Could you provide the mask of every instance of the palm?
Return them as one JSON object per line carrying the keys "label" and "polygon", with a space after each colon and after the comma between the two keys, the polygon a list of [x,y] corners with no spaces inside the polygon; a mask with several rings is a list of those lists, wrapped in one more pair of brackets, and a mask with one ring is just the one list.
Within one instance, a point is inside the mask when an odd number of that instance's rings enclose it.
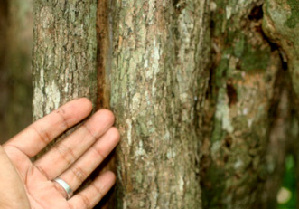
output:
{"label": "palm", "polygon": [[[26,194],[30,202],[31,207],[34,209],[50,209],[55,208],[67,209],[71,208],[66,199],[57,189],[53,182],[46,177],[38,168],[34,166],[30,159],[19,150],[15,148],[11,147],[6,147],[5,149],[8,155],[17,169],[23,183],[26,189],[25,190]],[[13,160],[17,155],[19,160]]]}
{"label": "palm", "polygon": [[4,146],[5,151],[17,171],[25,190],[28,199],[32,209],[53,209],[59,208],[64,209],[89,208],[96,204],[107,192],[113,184],[115,180],[115,176],[110,172],[98,177],[92,185],[67,200],[67,193],[60,185],[52,181],[55,177],[60,176],[63,180],[69,184],[73,191],[76,191],[81,184],[88,176],[112,150],[116,145],[119,138],[117,130],[111,127],[114,121],[113,116],[108,110],[99,110],[94,116],[67,138],[63,140],[53,147],[50,151],[34,162],[31,161],[31,157],[33,157],[54,138],[60,135],[65,129],[69,128],[87,116],[91,108],[82,108],[82,103],[87,101],[81,99],[67,104],[60,109],[54,112],[30,126],[14,138],[7,142]]}

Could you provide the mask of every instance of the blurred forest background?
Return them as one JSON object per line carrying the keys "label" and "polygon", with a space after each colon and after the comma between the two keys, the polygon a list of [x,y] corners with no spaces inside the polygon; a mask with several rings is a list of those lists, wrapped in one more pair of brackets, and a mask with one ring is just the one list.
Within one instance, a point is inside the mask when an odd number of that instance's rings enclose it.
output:
{"label": "blurred forest background", "polygon": [[20,131],[32,122],[32,77],[31,68],[32,56],[33,34],[33,0],[0,0],[0,89],[1,87],[0,96],[0,139],[1,143],[10,138]]}
{"label": "blurred forest background", "polygon": [[[20,131],[32,122],[32,97],[33,93],[31,64],[32,60],[33,26],[33,0],[0,0],[0,89],[1,87],[0,96],[0,142],[2,143]],[[286,156],[285,161],[284,179],[276,198],[278,203],[277,208],[284,209],[291,209],[296,207],[295,201],[296,197],[295,190],[296,186],[295,179],[294,160],[293,156]]]}

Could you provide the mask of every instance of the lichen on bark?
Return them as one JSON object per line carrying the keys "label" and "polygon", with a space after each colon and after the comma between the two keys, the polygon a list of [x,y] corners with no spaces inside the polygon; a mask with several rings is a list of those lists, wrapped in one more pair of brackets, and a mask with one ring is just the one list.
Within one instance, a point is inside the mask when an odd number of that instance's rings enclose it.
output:
{"label": "lichen on bark", "polygon": [[90,98],[95,105],[97,94],[97,71],[96,67],[97,51],[96,21],[97,13],[97,0],[92,0],[82,1],[78,0],[66,1],[49,1],[43,0],[41,1],[34,1],[34,54],[33,66],[34,80],[34,99],[33,103],[34,115],[34,119],[40,118],[62,104],[74,98],[83,97]]}
{"label": "lichen on bark", "polygon": [[205,112],[214,111],[214,115],[210,120],[206,120],[204,126],[211,129],[205,133],[205,143],[209,148],[209,152],[205,151],[202,161],[205,162],[202,173],[203,203],[203,208],[245,208],[263,208],[262,196],[266,179],[265,158],[268,122],[268,113],[273,95],[273,88],[277,73],[281,67],[279,52],[272,50],[270,45],[264,37],[261,28],[263,14],[261,9],[262,1],[255,0],[247,1],[219,1],[211,1],[212,35],[212,75],[211,80],[210,103]]}
{"label": "lichen on bark", "polygon": [[[33,82],[34,86],[33,105],[33,115],[35,120],[41,118],[60,106],[65,103],[73,99],[84,97],[90,99],[95,107],[97,99],[97,36],[96,28],[97,12],[97,0],[88,0],[84,1],[78,0],[64,0],[58,1],[34,0],[34,32],[33,61]],[[52,140],[50,144],[34,158],[40,157],[52,147],[56,143],[72,132],[76,128],[73,128],[62,134],[62,136]],[[90,182],[93,178],[89,178],[86,182]],[[79,123],[77,127],[83,123]]]}
{"label": "lichen on bark", "polygon": [[201,208],[200,187],[199,183],[200,143],[200,125],[198,114],[202,106],[208,79],[207,65],[209,56],[208,1],[190,0],[174,1],[164,0],[152,1],[116,1],[114,37],[116,43],[111,76],[111,106],[114,110],[118,119],[117,123],[122,139],[118,148],[118,208]]}

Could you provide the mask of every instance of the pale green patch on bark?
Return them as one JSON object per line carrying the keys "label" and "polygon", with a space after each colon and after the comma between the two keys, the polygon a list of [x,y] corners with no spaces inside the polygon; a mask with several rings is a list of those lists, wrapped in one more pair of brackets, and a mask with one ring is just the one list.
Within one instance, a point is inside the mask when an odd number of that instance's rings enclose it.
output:
{"label": "pale green patch on bark", "polygon": [[34,119],[40,118],[54,109],[58,108],[62,104],[74,98],[82,97],[86,97],[90,99],[95,103],[96,99],[97,85],[97,71],[96,66],[97,48],[96,25],[97,4],[96,0],[81,1],[77,0],[67,1],[60,1],[56,3],[42,0],[34,2],[34,15],[35,19],[34,32],[34,59],[33,63],[34,81],[35,90],[34,91]]}
{"label": "pale green patch on bark", "polygon": [[[84,1],[76,0],[68,1],[64,0],[60,1],[34,0],[34,35],[33,58],[34,95],[33,98],[33,116],[35,120],[41,118],[63,104],[73,99],[85,97],[91,100],[94,106],[97,98],[97,70],[96,66],[97,62],[97,37],[96,30],[97,0],[90,0]],[[55,142],[63,137],[55,139],[37,157],[45,153]]]}
{"label": "pale green patch on bark", "polygon": [[212,14],[212,20],[214,27],[212,31],[213,63],[215,67],[212,71],[212,98],[209,109],[215,109],[214,116],[211,121],[206,121],[207,126],[211,126],[210,154],[205,154],[204,158],[210,160],[208,167],[203,173],[203,208],[229,208],[236,209],[262,207],[262,194],[265,181],[265,155],[268,123],[267,116],[268,110],[273,94],[274,83],[279,66],[275,66],[278,53],[272,53],[269,45],[265,40],[260,30],[262,21],[260,17],[254,17],[250,20],[251,11],[261,5],[261,1],[220,1],[214,1],[214,10]]}
{"label": "pale green patch on bark", "polygon": [[208,79],[207,67],[209,54],[208,34],[208,1],[190,0],[179,1],[175,4],[171,1],[166,0],[150,1],[141,1],[116,1],[114,34],[116,46],[111,75],[111,106],[115,112],[118,119],[117,124],[122,138],[118,151],[119,164],[118,169],[118,195],[120,199],[118,203],[118,208],[201,208],[199,173],[200,158],[200,125],[198,114],[204,97]]}

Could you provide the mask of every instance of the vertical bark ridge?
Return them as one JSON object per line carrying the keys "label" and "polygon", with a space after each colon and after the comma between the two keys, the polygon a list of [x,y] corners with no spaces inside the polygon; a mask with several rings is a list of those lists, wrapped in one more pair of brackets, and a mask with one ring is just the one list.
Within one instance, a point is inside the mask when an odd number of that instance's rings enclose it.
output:
{"label": "vertical bark ridge", "polygon": [[118,119],[117,124],[120,131],[122,140],[118,149],[118,208],[200,208],[201,204],[199,179],[200,147],[200,139],[197,112],[201,107],[207,84],[208,75],[205,71],[209,56],[207,52],[209,45],[206,41],[209,36],[208,30],[204,31],[208,9],[208,1],[191,0],[181,1],[160,0],[156,1],[138,1],[116,1],[115,21],[114,34],[116,43],[111,76],[111,106],[114,110]]}

